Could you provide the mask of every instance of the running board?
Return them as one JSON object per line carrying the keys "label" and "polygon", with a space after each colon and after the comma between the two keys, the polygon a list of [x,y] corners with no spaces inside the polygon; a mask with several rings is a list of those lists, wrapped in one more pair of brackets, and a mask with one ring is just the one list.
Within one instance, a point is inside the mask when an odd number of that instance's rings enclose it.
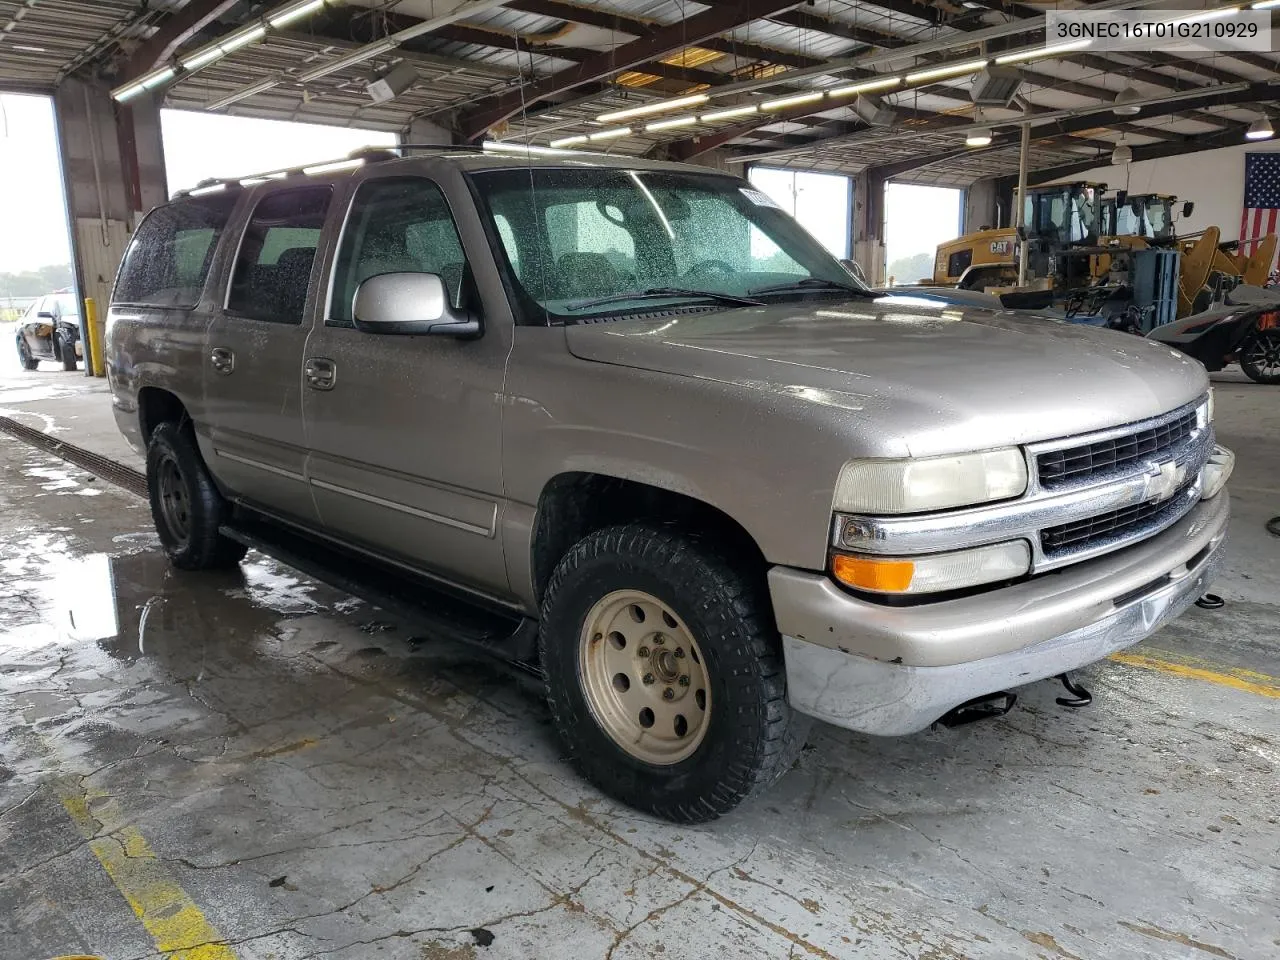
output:
{"label": "running board", "polygon": [[304,573],[407,620],[434,639],[449,640],[482,649],[535,676],[542,677],[537,664],[537,621],[513,612],[501,612],[470,603],[409,574],[284,527],[260,521],[241,513],[233,524],[222,527],[220,533]]}

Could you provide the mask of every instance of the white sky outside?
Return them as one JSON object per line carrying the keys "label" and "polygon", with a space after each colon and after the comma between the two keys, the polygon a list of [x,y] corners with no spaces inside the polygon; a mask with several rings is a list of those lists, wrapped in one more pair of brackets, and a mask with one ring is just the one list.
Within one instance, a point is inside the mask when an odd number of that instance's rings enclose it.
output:
{"label": "white sky outside", "polygon": [[342,158],[363,146],[395,146],[396,135],[390,132],[201,113],[192,111],[161,110],[161,118],[169,192],[193,187],[203,179],[236,177]]}
{"label": "white sky outside", "polygon": [[[939,244],[954,239],[960,235],[960,206],[963,192],[957,189],[890,182],[887,186],[885,201],[885,264],[920,253],[934,254]],[[919,278],[896,278],[900,282],[913,282]]]}
{"label": "white sky outside", "polygon": [[52,104],[48,98],[0,93],[0,265],[0,273],[18,273],[44,266],[71,262]]}
{"label": "white sky outside", "polygon": [[848,257],[850,235],[849,184],[846,176],[754,166],[749,169],[748,179],[789,213],[835,256],[842,258]]}

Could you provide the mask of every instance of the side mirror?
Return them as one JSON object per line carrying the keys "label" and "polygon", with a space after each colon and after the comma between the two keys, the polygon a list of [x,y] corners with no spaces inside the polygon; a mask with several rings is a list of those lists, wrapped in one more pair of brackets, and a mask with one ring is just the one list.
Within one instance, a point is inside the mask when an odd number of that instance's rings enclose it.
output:
{"label": "side mirror", "polygon": [[1128,192],[1125,190],[1116,191],[1115,197],[1115,201],[1117,208],[1125,206],[1128,196]]}
{"label": "side mirror", "polygon": [[39,319],[56,320],[54,313],[50,311],[39,311],[37,314],[37,318]]}
{"label": "side mirror", "polygon": [[364,333],[402,335],[440,335],[458,337],[476,337],[480,332],[479,320],[455,310],[450,303],[447,290],[440,275],[421,273],[391,273],[370,278],[359,285],[353,301],[353,318],[355,327]]}
{"label": "side mirror", "polygon": [[1185,201],[1182,207],[1182,217],[1186,218],[1192,215],[1195,206],[1194,201]]}

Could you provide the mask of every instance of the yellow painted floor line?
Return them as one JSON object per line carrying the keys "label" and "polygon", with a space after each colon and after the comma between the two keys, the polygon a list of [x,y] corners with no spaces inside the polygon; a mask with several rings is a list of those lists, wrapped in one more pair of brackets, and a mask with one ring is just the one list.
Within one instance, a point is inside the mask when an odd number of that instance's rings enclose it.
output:
{"label": "yellow painted floor line", "polygon": [[1143,653],[1115,653],[1110,656],[1111,660],[1129,666],[1156,671],[1183,678],[1199,680],[1269,698],[1280,699],[1280,679],[1266,674],[1246,669],[1227,666],[1196,657],[1148,647]]}
{"label": "yellow painted floor line", "polygon": [[61,797],[63,805],[113,882],[152,937],[158,951],[170,960],[237,960],[237,955],[230,947],[218,942],[224,940],[153,851],[137,827],[128,822],[116,801],[101,791],[83,789],[64,781]]}

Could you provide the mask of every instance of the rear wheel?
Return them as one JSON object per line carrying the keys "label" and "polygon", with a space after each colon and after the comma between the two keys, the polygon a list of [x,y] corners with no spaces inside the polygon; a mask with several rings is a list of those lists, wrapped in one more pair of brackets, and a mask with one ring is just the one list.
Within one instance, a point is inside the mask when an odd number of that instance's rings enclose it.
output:
{"label": "rear wheel", "polygon": [[702,822],[726,814],[756,789],[766,786],[790,768],[810,723],[788,706],[779,640],[761,578],[748,576],[703,538],[636,523],[595,532],[576,544],[555,569],[544,599],[540,645],[548,698],[556,727],[576,767],[588,780],[624,803],[679,822]]}
{"label": "rear wheel", "polygon": [[1280,384],[1280,331],[1269,330],[1253,333],[1239,350],[1239,363],[1244,373],[1256,382],[1264,384]]}
{"label": "rear wheel", "polygon": [[17,348],[20,361],[22,368],[27,371],[34,371],[38,369],[39,362],[30,352],[29,348],[24,340],[19,338],[17,342]]}
{"label": "rear wheel", "polygon": [[248,551],[245,546],[222,535],[218,530],[228,517],[229,507],[217,490],[203,462],[191,426],[166,421],[155,428],[148,444],[147,459],[147,478],[151,507],[158,534],[167,555],[175,567],[190,570],[218,569],[235,566]]}

